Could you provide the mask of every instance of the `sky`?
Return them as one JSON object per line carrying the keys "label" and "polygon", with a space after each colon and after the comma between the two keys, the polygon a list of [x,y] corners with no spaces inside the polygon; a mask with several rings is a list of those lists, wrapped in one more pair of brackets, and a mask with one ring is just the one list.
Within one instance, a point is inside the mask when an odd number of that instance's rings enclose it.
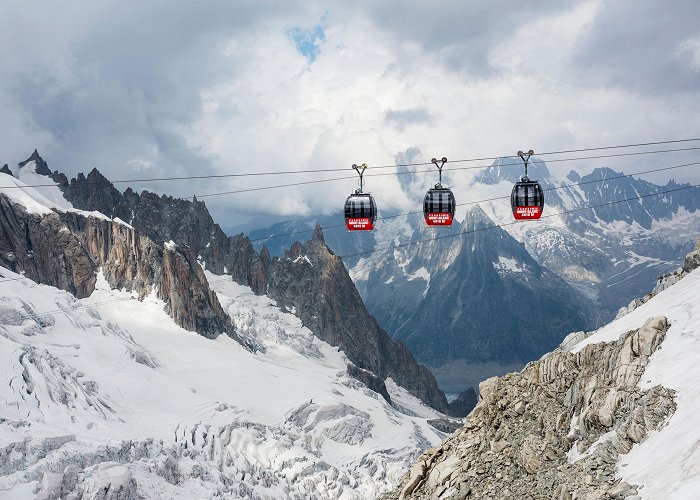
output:
{"label": "sky", "polygon": [[[434,156],[461,159],[509,155],[521,150],[549,151],[700,137],[700,3],[693,1],[556,1],[524,2],[491,0],[427,2],[401,0],[325,2],[203,0],[198,2],[77,0],[64,2],[0,0],[0,163],[18,163],[37,148],[51,168],[72,176],[96,167],[111,180],[191,175],[213,175],[288,170],[345,169],[336,172],[145,183],[133,183],[132,187],[180,196],[200,196],[224,228],[260,217],[284,219],[296,215],[337,212],[358,182],[353,179],[217,196],[206,194],[353,175],[351,164],[369,163],[365,190],[374,193],[381,210],[415,209],[416,200],[402,191],[398,176],[372,177],[374,166],[394,164],[399,154],[422,162]],[[573,169],[583,173],[601,165],[631,173],[700,159],[700,151],[630,158],[563,162],[551,165],[552,176],[561,178]],[[644,177],[656,182],[677,181],[700,183],[699,166]],[[476,170],[454,172],[448,177],[454,190],[466,189]],[[437,180],[435,174],[424,174],[426,186]]]}

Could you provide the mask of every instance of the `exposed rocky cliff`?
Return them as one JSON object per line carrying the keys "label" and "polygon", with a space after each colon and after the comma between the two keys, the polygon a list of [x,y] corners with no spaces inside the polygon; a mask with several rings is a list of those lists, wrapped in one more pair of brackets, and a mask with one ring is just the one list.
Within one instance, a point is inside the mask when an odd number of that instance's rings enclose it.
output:
{"label": "exposed rocky cliff", "polygon": [[449,414],[456,417],[466,417],[476,405],[478,401],[478,397],[476,392],[473,387],[469,387],[458,395],[454,400],[449,403]]}
{"label": "exposed rocky cliff", "polygon": [[447,402],[443,393],[439,391],[432,375],[426,368],[418,364],[404,345],[393,341],[368,312],[341,259],[326,246],[320,226],[317,226],[313,238],[303,246],[296,242],[283,258],[273,260],[269,267],[267,292],[280,306],[296,312],[306,326],[331,345],[339,347],[358,367],[376,374],[382,380],[390,377],[398,384],[408,389],[435,408],[447,411]]}
{"label": "exposed rocky cliff", "polygon": [[135,290],[142,298],[148,291],[155,290],[178,325],[208,337],[214,337],[223,332],[235,337],[234,329],[208,284],[196,259],[188,249],[173,246],[169,249],[155,243],[147,236],[141,234],[132,227],[122,223],[72,212],[37,214],[28,213],[24,207],[11,201],[6,195],[0,193],[0,264],[15,272],[21,272],[36,282],[47,284],[70,292],[78,298],[88,297],[95,288],[97,271],[102,269],[105,277],[112,287]]}
{"label": "exposed rocky cliff", "polygon": [[481,400],[459,431],[446,440],[440,448],[432,448],[422,455],[398,489],[385,498],[478,499],[513,498],[592,499],[636,497],[637,487],[615,479],[615,462],[651,431],[658,428],[675,410],[674,391],[661,386],[640,390],[638,383],[650,358],[663,342],[669,325],[665,317],[650,318],[639,330],[628,332],[615,342],[591,344],[576,353],[555,352],[529,365],[521,372],[487,380],[480,385]]}
{"label": "exposed rocky cliff", "polygon": [[217,274],[230,273],[237,282],[250,286],[257,293],[265,293],[265,272],[261,256],[266,250],[259,255],[253,248],[248,239],[241,235],[229,238],[212,219],[204,203],[194,198],[190,201],[165,195],[161,196],[145,190],[139,194],[128,188],[122,193],[95,168],[86,176],[81,173],[69,181],[64,174],[57,171],[51,172],[51,178],[58,183],[65,197],[75,208],[100,212],[112,218],[117,217],[135,227],[159,245],[171,240],[189,248],[196,257],[200,257],[209,270]]}
{"label": "exposed rocky cliff", "polygon": [[57,213],[46,216],[30,214],[21,206],[14,203],[4,194],[0,195],[0,264],[15,272],[21,272],[34,281],[48,284],[67,291],[79,298],[88,296],[94,288],[96,264],[76,236],[67,230],[62,230],[65,226]]}

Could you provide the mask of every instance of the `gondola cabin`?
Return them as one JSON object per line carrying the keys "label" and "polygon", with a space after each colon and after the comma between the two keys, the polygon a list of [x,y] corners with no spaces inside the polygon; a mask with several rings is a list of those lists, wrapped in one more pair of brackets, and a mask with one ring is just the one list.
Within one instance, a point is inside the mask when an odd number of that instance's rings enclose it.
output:
{"label": "gondola cabin", "polygon": [[456,206],[454,195],[449,188],[444,188],[438,185],[434,188],[430,189],[426,194],[423,207],[424,217],[427,225],[432,226],[450,226],[453,220]]}
{"label": "gondola cabin", "polygon": [[377,215],[377,210],[375,202],[372,196],[368,193],[356,193],[349,196],[345,203],[345,216],[346,226],[349,231],[366,231],[373,230]]}
{"label": "gondola cabin", "polygon": [[529,180],[527,176],[523,176],[519,182],[517,182],[513,188],[511,196],[511,204],[514,217],[517,220],[536,220],[540,218],[542,214],[544,205],[544,194],[540,184],[536,181]]}

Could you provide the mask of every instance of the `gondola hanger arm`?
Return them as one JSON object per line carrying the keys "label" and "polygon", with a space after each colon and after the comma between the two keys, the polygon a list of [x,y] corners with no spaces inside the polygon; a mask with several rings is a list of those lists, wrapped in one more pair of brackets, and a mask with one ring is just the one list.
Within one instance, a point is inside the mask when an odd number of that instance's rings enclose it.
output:
{"label": "gondola hanger arm", "polygon": [[525,168],[525,176],[523,177],[527,178],[527,170],[529,162],[530,157],[534,154],[534,152],[531,148],[526,154],[522,151],[517,151],[517,155],[523,160]]}
{"label": "gondola hanger arm", "polygon": [[360,187],[359,191],[356,191],[358,194],[363,192],[363,176],[365,171],[368,167],[369,166],[365,163],[361,164],[363,165],[357,166],[359,165],[353,163],[352,168],[356,170],[360,177]]}
{"label": "gondola hanger arm", "polygon": [[446,157],[442,157],[442,159],[440,160],[433,158],[431,159],[431,163],[436,164],[434,165],[438,168],[439,174],[439,182],[437,186],[435,187],[442,187],[441,180],[442,170],[447,161],[448,161]]}

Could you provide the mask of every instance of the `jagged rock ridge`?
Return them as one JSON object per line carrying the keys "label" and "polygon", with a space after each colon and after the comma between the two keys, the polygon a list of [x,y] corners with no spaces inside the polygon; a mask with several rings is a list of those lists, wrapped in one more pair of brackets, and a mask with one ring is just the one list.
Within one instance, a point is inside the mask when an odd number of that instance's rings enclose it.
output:
{"label": "jagged rock ridge", "polygon": [[23,272],[29,279],[68,291],[78,298],[90,296],[95,287],[97,271],[101,269],[112,287],[130,289],[138,292],[141,297],[154,288],[159,298],[164,300],[169,313],[180,326],[208,337],[214,337],[223,332],[236,338],[234,329],[219,303],[215,293],[211,291],[194,255],[185,248],[157,246],[151,239],[125,224],[96,217],[87,217],[71,212],[40,215],[28,213],[22,206],[14,203],[4,194],[0,194],[0,264],[15,272]]}
{"label": "jagged rock ridge", "polygon": [[480,385],[481,401],[465,421],[464,427],[445,441],[441,447],[429,450],[421,456],[399,488],[385,498],[439,498],[443,499],[486,498],[622,498],[637,495],[637,487],[615,479],[615,465],[619,455],[626,453],[650,431],[659,427],[675,410],[674,391],[659,385],[642,391],[637,385],[650,358],[662,343],[669,325],[665,317],[656,317],[614,342],[588,345],[577,353],[557,352],[529,365],[521,372],[487,380]]}
{"label": "jagged rock ridge", "polygon": [[[678,257],[693,247],[689,237],[700,228],[700,200],[696,190],[685,189],[654,197],[654,193],[689,186],[671,181],[662,186],[607,168],[597,168],[583,176],[572,171],[566,179],[554,179],[544,162],[534,157],[528,171],[530,177],[539,180],[547,190],[545,214],[550,214],[538,222],[513,223],[508,199],[479,203],[490,219],[486,224],[503,226],[469,238],[441,236],[456,234],[465,227],[455,221],[452,228],[427,229],[420,213],[378,222],[375,232],[359,237],[334,239],[331,230],[325,235],[330,247],[338,254],[359,254],[345,261],[368,308],[391,336],[405,342],[419,361],[438,368],[439,377],[452,393],[463,389],[453,381],[464,371],[462,366],[487,357],[508,365],[515,356],[526,362],[550,350],[572,329],[594,328],[613,318],[618,309],[652,286],[657,276],[678,266]],[[501,158],[480,173],[467,195],[458,195],[458,203],[509,194],[511,185],[524,173],[520,158]],[[402,165],[421,161],[420,152],[413,148],[397,155],[398,180],[405,194],[419,203],[426,186]],[[306,231],[313,218],[331,226],[343,219],[340,213],[335,218],[309,217],[285,222],[249,233],[262,244],[266,236]],[[501,303],[487,314],[470,299],[480,293],[486,303]],[[268,239],[274,254],[278,255],[283,238]],[[514,290],[519,287],[520,292],[504,300],[503,290]],[[565,296],[569,307],[561,310],[555,303]],[[521,272],[543,267],[547,273]],[[557,286],[551,275],[565,280]],[[395,240],[407,245],[393,249]],[[449,360],[444,366],[436,352]],[[609,204],[627,198],[630,202]],[[541,338],[531,338],[534,329]],[[492,330],[481,336],[479,330]],[[602,204],[593,211],[586,208]],[[562,217],[548,217],[563,212]],[[572,304],[581,306],[573,312]]]}
{"label": "jagged rock ridge", "polygon": [[437,387],[431,374],[425,367],[418,365],[404,344],[392,341],[386,332],[380,328],[376,321],[367,311],[358,292],[340,259],[326,245],[319,225],[312,239],[304,245],[295,243],[283,258],[273,260],[268,271],[268,295],[281,306],[296,312],[305,324],[323,340],[354,356],[347,355],[358,367],[372,372],[382,380],[388,377],[415,394],[422,394],[425,401],[430,401],[438,409],[447,411],[447,403],[443,394]]}

